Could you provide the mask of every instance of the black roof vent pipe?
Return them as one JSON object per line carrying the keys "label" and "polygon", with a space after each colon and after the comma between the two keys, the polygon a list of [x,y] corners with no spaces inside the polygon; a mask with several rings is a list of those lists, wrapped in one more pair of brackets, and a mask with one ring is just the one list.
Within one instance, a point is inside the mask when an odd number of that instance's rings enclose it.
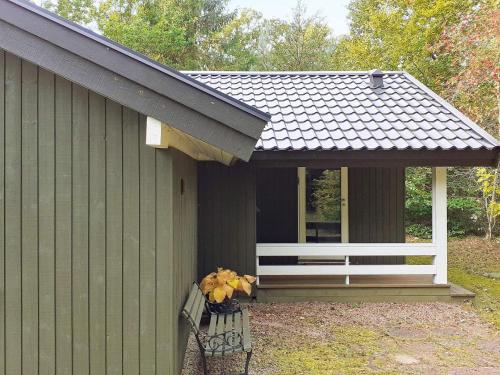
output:
{"label": "black roof vent pipe", "polygon": [[370,87],[373,88],[382,88],[383,86],[383,73],[381,70],[377,69],[376,69],[369,72],[370,80]]}

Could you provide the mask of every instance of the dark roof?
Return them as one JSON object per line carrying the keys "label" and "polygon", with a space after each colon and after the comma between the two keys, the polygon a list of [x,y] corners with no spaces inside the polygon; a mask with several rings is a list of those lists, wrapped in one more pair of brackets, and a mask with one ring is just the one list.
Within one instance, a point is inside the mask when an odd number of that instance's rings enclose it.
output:
{"label": "dark roof", "polygon": [[406,72],[384,72],[383,77],[383,88],[371,88],[370,72],[185,72],[201,82],[271,114],[271,121],[265,128],[255,150],[274,151],[322,150],[477,150],[482,149],[491,150],[498,147],[498,141],[424,85]]}
{"label": "dark roof", "polygon": [[[191,135],[225,150],[243,159],[248,159],[264,126],[269,119],[269,115],[247,104],[216,90],[177,71],[165,66],[74,23],[58,16],[30,2],[22,0],[0,0],[0,48],[17,55],[38,65],[140,112],[159,119]],[[119,95],[119,91],[127,89],[127,93]]]}

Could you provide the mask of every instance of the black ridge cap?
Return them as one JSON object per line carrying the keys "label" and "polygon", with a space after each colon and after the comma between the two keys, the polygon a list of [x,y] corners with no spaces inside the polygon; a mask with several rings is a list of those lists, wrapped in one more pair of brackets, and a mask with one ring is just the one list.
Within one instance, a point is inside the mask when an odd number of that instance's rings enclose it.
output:
{"label": "black ridge cap", "polygon": [[26,0],[5,0],[10,2],[75,32],[87,38],[91,39],[128,57],[159,71],[190,86],[216,98],[264,121],[270,121],[271,115],[238,100],[188,76],[174,69],[153,60],[142,54],[113,41],[89,29],[77,24]]}

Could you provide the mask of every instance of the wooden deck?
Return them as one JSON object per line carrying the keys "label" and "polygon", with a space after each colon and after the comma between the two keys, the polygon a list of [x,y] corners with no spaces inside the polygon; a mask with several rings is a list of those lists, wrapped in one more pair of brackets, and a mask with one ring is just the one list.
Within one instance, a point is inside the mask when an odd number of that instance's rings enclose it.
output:
{"label": "wooden deck", "polygon": [[441,285],[433,284],[431,276],[423,275],[407,276],[409,275],[395,276],[383,275],[385,276],[351,276],[349,285],[345,285],[343,276],[291,276],[283,277],[273,276],[261,277],[257,293],[257,302],[296,302],[319,301],[346,302],[428,302],[433,301],[458,302],[475,297],[473,293],[461,287],[451,284]]}

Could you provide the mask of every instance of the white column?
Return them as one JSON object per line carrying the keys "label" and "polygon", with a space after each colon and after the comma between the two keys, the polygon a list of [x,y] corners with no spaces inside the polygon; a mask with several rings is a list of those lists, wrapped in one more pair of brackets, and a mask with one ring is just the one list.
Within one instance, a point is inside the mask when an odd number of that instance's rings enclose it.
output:
{"label": "white column", "polygon": [[298,216],[297,214],[298,222],[298,243],[306,243],[306,167],[297,167],[298,185]]}
{"label": "white column", "polygon": [[432,170],[432,238],[433,242],[437,247],[437,254],[434,258],[434,264],[436,267],[436,274],[434,277],[434,284],[447,284],[447,189],[446,174],[447,172],[445,167],[434,167]]}
{"label": "white column", "polygon": [[[340,172],[341,176],[341,243],[349,243],[349,225],[348,186],[348,167],[342,167]],[[350,284],[350,276],[345,274],[345,284],[348,285]],[[349,256],[345,256],[345,265],[349,266],[350,263]]]}
{"label": "white column", "polygon": [[341,170],[341,243],[349,243],[349,209],[348,186],[348,167],[342,167]]}
{"label": "white column", "polygon": [[256,256],[256,286],[258,286],[260,285],[259,268],[260,265],[259,256]]}

